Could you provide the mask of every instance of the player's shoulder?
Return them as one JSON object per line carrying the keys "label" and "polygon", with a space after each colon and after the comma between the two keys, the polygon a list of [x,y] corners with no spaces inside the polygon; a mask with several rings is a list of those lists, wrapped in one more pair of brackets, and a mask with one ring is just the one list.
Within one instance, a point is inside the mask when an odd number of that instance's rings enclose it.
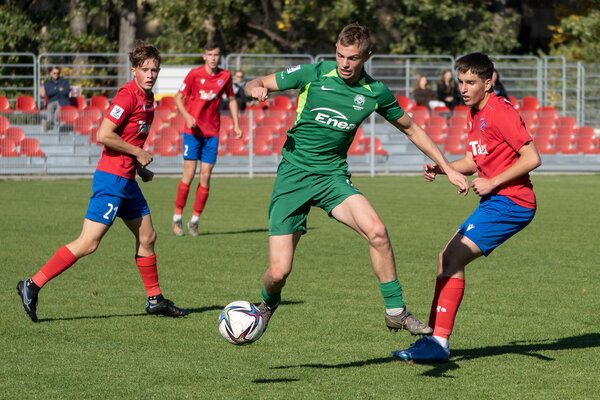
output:
{"label": "player's shoulder", "polygon": [[513,104],[507,99],[504,97],[493,94],[489,101],[490,105],[494,108],[496,114],[502,118],[520,118],[518,111],[514,108]]}

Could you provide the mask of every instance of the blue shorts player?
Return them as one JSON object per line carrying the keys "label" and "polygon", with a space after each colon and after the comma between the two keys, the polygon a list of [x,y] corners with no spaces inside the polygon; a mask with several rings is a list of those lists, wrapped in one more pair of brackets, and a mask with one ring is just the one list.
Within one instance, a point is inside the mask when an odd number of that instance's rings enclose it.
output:
{"label": "blue shorts player", "polygon": [[[480,53],[472,53],[457,60],[455,67],[458,72],[459,86],[462,97],[471,108],[468,118],[468,143],[465,157],[450,164],[457,170],[465,175],[479,174],[471,183],[474,192],[481,197],[479,206],[460,227],[439,255],[436,285],[428,324],[434,329],[432,336],[423,337],[407,349],[394,352],[394,356],[407,360],[430,362],[446,361],[449,357],[449,337],[453,331],[454,320],[464,293],[465,283],[464,266],[482,255],[487,256],[498,246],[529,224],[536,213],[536,199],[528,173],[541,164],[540,156],[520,116],[509,101],[493,92],[492,75],[495,67],[489,57]],[[444,172],[435,164],[425,164],[424,169],[425,181],[433,181],[436,175]]]}
{"label": "blue shorts player", "polygon": [[154,174],[145,168],[152,160],[152,155],[143,149],[154,115],[154,99],[152,90],[158,75],[161,57],[156,46],[137,40],[129,55],[134,79],[123,86],[115,97],[97,133],[97,140],[105,146],[93,179],[93,191],[80,236],[74,241],[60,248],[48,262],[30,279],[23,280],[16,285],[26,312],[34,323],[38,321],[36,306],[40,289],[49,281],[70,267],[79,259],[94,252],[117,216],[121,218],[136,237],[136,261],[147,295],[146,311],[150,314],[160,314],[176,317],[187,315],[190,311],[175,307],[173,302],[164,298],[159,287],[156,258],[154,244],[156,237],[147,203],[135,179],[136,172],[144,182],[152,180]]}

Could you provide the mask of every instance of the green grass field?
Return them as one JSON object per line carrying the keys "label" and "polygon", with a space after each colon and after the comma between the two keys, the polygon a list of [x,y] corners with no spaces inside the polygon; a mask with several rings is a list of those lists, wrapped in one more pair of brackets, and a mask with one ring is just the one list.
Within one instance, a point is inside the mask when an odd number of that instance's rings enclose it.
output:
{"label": "green grass field", "polygon": [[[141,185],[150,206],[158,235],[157,250],[161,286],[166,296],[193,313],[185,319],[146,316],[144,309],[145,294],[134,260],[134,238],[119,220],[108,233],[97,252],[83,259],[43,288],[38,305],[39,324],[32,323],[24,312],[14,286],[19,280],[32,276],[60,246],[78,237],[91,191],[91,179],[32,181],[0,181],[0,293],[4,307],[0,317],[0,398],[19,399],[397,399],[600,399],[600,270],[599,265],[600,175],[537,176],[533,178],[540,206],[533,223],[486,258],[477,260],[467,268],[467,287],[451,341],[451,361],[436,365],[408,364],[391,357],[392,351],[406,347],[415,339],[405,332],[390,333],[383,323],[383,301],[370,266],[366,242],[348,228],[328,218],[322,210],[314,209],[309,218],[309,231],[300,242],[292,274],[283,293],[283,302],[260,341],[248,346],[234,346],[221,339],[216,322],[221,308],[232,300],[258,301],[267,258],[267,207],[274,178],[213,178],[209,202],[201,220],[200,237],[173,237],[170,224],[177,179],[163,178]],[[391,176],[373,178],[357,176],[352,180],[374,204],[390,232],[407,304],[415,315],[426,321],[433,292],[438,252],[479,200],[472,192],[463,199],[445,179],[426,185],[421,177]]]}

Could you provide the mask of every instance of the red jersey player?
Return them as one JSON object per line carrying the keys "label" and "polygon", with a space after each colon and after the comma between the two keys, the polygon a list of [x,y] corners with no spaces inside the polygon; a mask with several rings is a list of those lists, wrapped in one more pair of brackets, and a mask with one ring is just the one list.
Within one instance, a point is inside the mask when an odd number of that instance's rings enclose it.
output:
{"label": "red jersey player", "polygon": [[[439,255],[436,285],[428,324],[434,329],[432,336],[423,337],[407,349],[394,352],[394,356],[407,360],[430,362],[448,361],[449,355],[449,337],[453,331],[454,320],[464,293],[465,281],[464,269],[467,264],[482,255],[487,256],[498,246],[529,224],[535,215],[536,199],[528,173],[541,164],[540,156],[521,118],[509,101],[493,92],[492,75],[495,67],[488,56],[480,53],[472,53],[457,60],[455,67],[458,73],[459,88],[466,105],[472,106],[468,119],[468,143],[465,157],[450,164],[457,170],[465,175],[479,174],[471,183],[474,192],[481,197],[479,206],[460,227]],[[435,164],[425,164],[424,169],[425,181],[433,181],[436,175],[444,172]]]}
{"label": "red jersey player", "polygon": [[220,46],[215,42],[210,42],[205,45],[203,57],[205,64],[190,71],[184,81],[175,97],[174,101],[178,109],[185,119],[186,125],[183,137],[183,147],[184,169],[182,178],[178,186],[173,221],[173,231],[176,236],[183,236],[182,213],[187,201],[191,183],[196,172],[198,159],[201,163],[199,177],[199,184],[196,191],[192,217],[187,226],[191,236],[198,236],[198,219],[204,208],[208,197],[211,174],[217,157],[219,137],[220,119],[219,108],[223,94],[229,98],[229,105],[233,121],[236,140],[243,136],[239,124],[238,116],[239,110],[233,91],[231,73],[218,67],[220,56]]}
{"label": "red jersey player", "polygon": [[158,75],[161,57],[158,48],[138,39],[129,55],[134,79],[119,89],[97,133],[97,140],[105,146],[93,178],[93,191],[80,235],[76,240],[60,248],[48,262],[31,278],[17,283],[17,289],[25,310],[33,322],[37,322],[37,310],[38,292],[49,281],[70,267],[79,259],[94,252],[117,215],[121,218],[136,238],[136,262],[147,294],[146,311],[150,314],[162,314],[174,317],[186,316],[190,311],[175,307],[173,303],[163,297],[159,286],[154,245],[156,237],[147,203],[135,179],[136,170],[144,182],[152,180],[154,174],[145,168],[152,160],[152,155],[142,148],[147,137],[154,115],[152,90]]}

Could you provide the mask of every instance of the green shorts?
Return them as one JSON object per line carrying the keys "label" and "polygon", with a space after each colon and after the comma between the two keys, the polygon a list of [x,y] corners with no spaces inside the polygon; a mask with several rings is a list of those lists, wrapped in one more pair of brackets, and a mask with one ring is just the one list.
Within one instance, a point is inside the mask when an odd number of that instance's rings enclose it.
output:
{"label": "green shorts", "polygon": [[350,196],[362,193],[354,187],[350,180],[350,175],[325,175],[312,173],[304,170],[283,159],[279,166],[269,208],[269,235],[284,235],[307,230],[306,225],[307,217],[311,206],[320,207],[330,215],[332,210]]}

